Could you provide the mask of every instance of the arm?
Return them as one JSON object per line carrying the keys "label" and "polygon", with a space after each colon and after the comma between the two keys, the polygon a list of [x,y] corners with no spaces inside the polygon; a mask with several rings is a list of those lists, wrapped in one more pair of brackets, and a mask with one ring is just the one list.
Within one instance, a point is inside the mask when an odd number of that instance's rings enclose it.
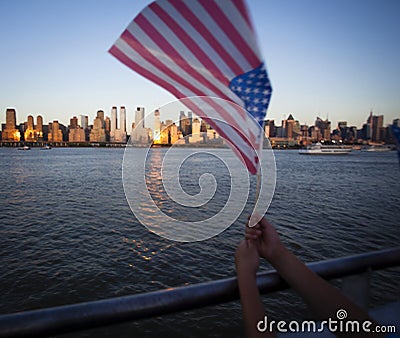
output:
{"label": "arm", "polygon": [[237,273],[238,284],[243,314],[245,329],[247,337],[257,337],[261,336],[266,337],[275,337],[275,335],[267,332],[262,333],[257,330],[257,324],[259,321],[264,319],[265,313],[256,282],[256,275],[259,265],[259,258],[256,246],[255,245],[252,240],[243,240],[239,245],[236,251],[235,258],[235,262]]}
{"label": "arm", "polygon": [[[348,313],[347,320],[357,320],[361,322],[367,320],[372,321],[371,329],[376,325],[367,313],[349,300],[337,289],[313,272],[284,246],[280,240],[279,236],[273,226],[264,218],[253,228],[246,227],[246,238],[251,239],[256,241],[256,245],[260,255],[265,258],[272,264],[283,279],[294,289],[300,294],[305,301],[321,320],[325,320],[329,318],[333,320],[337,320],[336,313],[339,309],[343,309]],[[367,333],[361,332],[358,336],[363,337]],[[348,336],[357,336],[349,332]],[[345,337],[345,332],[339,335]]]}

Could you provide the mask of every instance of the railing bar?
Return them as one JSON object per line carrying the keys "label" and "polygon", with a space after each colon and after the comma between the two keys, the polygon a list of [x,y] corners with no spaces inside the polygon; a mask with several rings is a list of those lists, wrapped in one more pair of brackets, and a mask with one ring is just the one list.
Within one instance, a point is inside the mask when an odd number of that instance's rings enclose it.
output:
{"label": "railing bar", "polygon": [[[236,278],[232,277],[215,281],[129,296],[108,299],[10,314],[0,316],[0,337],[45,335],[70,332],[82,329],[86,329],[140,319],[222,303],[238,299],[238,294]],[[308,264],[311,269],[326,279],[332,279],[360,273],[368,269],[376,270],[400,265],[400,247],[373,252],[316,262]],[[257,275],[257,283],[262,293],[268,293],[288,288],[287,284],[281,279],[275,270],[261,273]]]}

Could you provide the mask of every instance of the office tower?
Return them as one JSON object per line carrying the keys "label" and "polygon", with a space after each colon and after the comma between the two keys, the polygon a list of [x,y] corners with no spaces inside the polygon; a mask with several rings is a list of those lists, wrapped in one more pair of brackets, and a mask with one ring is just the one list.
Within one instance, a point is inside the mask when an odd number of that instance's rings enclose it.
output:
{"label": "office tower", "polygon": [[192,132],[190,136],[189,137],[189,143],[198,143],[204,140],[203,139],[203,138],[200,131],[201,124],[198,118],[194,118],[192,122]]}
{"label": "office tower", "polygon": [[62,142],[63,140],[62,136],[62,132],[60,128],[59,122],[56,120],[52,122],[54,123],[49,123],[48,141],[51,142]]}
{"label": "office tower", "polygon": [[10,108],[6,108],[6,124],[4,130],[3,128],[2,136],[2,140],[4,141],[19,142],[20,140],[20,133],[17,129],[16,126],[16,113],[15,109]]}
{"label": "office tower", "polygon": [[120,106],[120,127],[118,128],[117,106],[113,106],[111,112],[109,140],[112,142],[125,143],[126,141],[127,136],[126,131],[126,110],[124,106]]}
{"label": "office tower", "polygon": [[184,133],[184,128],[185,124],[186,116],[184,112],[185,111],[180,111],[179,120],[179,128],[182,133],[183,135]]}
{"label": "office tower", "polygon": [[117,128],[117,107],[115,106],[113,106],[111,112],[110,132],[110,141],[113,142],[115,141],[115,132]]}
{"label": "office tower", "polygon": [[135,114],[135,126],[138,127],[139,125],[143,128],[145,128],[145,120],[144,122],[145,116],[145,111],[144,107],[137,107]]}
{"label": "office tower", "polygon": [[35,127],[36,130],[40,133],[44,132],[43,131],[43,119],[41,115],[38,115],[37,118],[37,123]]}
{"label": "office tower", "polygon": [[32,115],[29,115],[27,118],[27,120],[26,129],[30,129],[33,130],[34,128],[34,119]]}
{"label": "office tower", "polygon": [[104,126],[103,128],[104,123],[102,120],[101,116],[97,115],[94,121],[93,127],[91,131],[90,132],[89,138],[90,142],[106,142],[106,134]]}
{"label": "office tower", "polygon": [[378,142],[382,141],[382,135],[381,131],[383,127],[383,115],[379,115],[377,116],[372,116],[372,129],[371,127],[372,133],[371,138],[373,142]]}
{"label": "office tower", "polygon": [[32,115],[27,116],[27,120],[24,124],[24,140],[28,142],[33,142],[37,141],[37,137],[36,130],[34,130],[34,119]]}
{"label": "office tower", "polygon": [[160,114],[159,110],[155,110],[154,115],[155,120],[154,121],[154,140],[157,140],[159,138],[161,130],[160,115]]}
{"label": "office tower", "polygon": [[120,109],[120,128],[119,128],[122,132],[126,132],[126,110],[124,106],[121,106]]}
{"label": "office tower", "polygon": [[144,123],[145,116],[145,112],[144,107],[137,107],[136,111],[135,112],[134,122],[132,125],[132,130],[131,135],[132,139],[135,143],[139,143],[138,142],[143,144],[148,143],[148,137],[147,132],[145,128],[145,121]]}
{"label": "office tower", "polygon": [[190,111],[189,110],[188,115],[189,126],[188,129],[188,135],[192,134],[192,122],[193,124],[192,112]]}
{"label": "office tower", "polygon": [[72,129],[76,129],[78,126],[78,120],[76,116],[74,116],[74,117],[70,119],[70,124],[69,128]]}
{"label": "office tower", "polygon": [[98,110],[97,113],[97,118],[98,116],[102,123],[102,128],[106,127],[104,125],[105,118],[104,111],[102,110]]}
{"label": "office tower", "polygon": [[79,118],[79,124],[84,130],[88,128],[88,116],[84,115],[80,115]]}
{"label": "office tower", "polygon": [[74,116],[74,117],[70,119],[70,123],[69,130],[68,138],[69,142],[85,142],[86,138],[85,137],[85,130],[81,127],[78,124],[78,118]]}

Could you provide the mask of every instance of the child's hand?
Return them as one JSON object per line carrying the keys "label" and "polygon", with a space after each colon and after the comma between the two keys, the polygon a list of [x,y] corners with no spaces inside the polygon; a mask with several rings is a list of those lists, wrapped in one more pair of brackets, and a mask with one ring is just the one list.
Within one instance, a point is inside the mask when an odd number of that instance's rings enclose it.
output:
{"label": "child's hand", "polygon": [[242,240],[238,246],[236,250],[235,257],[235,263],[238,276],[255,276],[259,267],[259,256],[255,242],[252,240]]}
{"label": "child's hand", "polygon": [[264,218],[263,218],[253,227],[246,226],[245,233],[245,239],[255,241],[255,245],[260,256],[263,257],[272,263],[278,257],[284,248],[284,246],[281,241],[278,234],[273,226]]}

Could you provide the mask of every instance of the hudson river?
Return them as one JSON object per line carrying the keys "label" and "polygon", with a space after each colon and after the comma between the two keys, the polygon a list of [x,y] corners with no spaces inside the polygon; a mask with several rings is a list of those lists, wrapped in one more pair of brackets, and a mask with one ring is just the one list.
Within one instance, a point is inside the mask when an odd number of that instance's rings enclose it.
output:
{"label": "hudson river", "polygon": [[[243,236],[245,212],[236,223],[217,236],[203,242],[189,243],[173,242],[151,233],[135,219],[125,198],[122,180],[123,149],[83,148],[55,148],[49,151],[0,148],[0,279],[1,299],[0,310],[2,314],[25,310],[134,294],[235,276],[234,253],[236,246]],[[275,194],[267,214],[282,236],[284,242],[305,261],[309,262],[397,246],[400,238],[400,169],[396,152],[374,153],[355,151],[345,156],[301,156],[295,151],[276,151],[277,179]],[[239,301],[166,316],[66,335],[68,337],[114,337],[193,336],[238,337],[243,335]],[[265,295],[263,299],[268,314],[275,320],[289,320],[310,316],[305,306],[297,295],[290,291]],[[399,298],[400,268],[371,273],[371,306],[378,306]],[[229,149],[220,149],[227,156],[233,156]],[[152,149],[155,154],[167,149]],[[264,270],[269,268],[267,264],[261,264]],[[197,187],[197,177],[193,185]]]}

